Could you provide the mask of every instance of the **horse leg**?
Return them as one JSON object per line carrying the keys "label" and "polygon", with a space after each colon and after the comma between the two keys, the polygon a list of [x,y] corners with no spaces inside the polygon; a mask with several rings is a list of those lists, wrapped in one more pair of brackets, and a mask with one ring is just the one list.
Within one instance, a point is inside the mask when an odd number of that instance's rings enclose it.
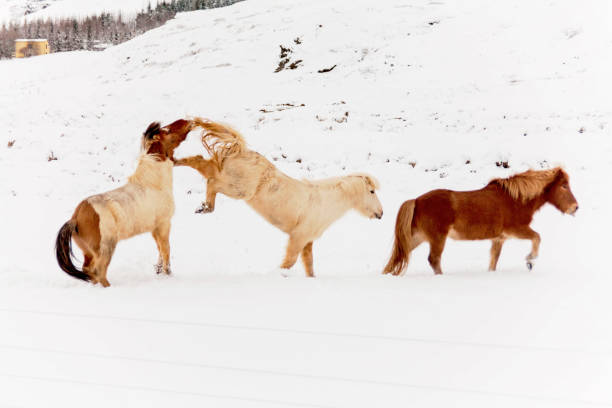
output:
{"label": "horse leg", "polygon": [[534,260],[538,257],[539,247],[541,240],[540,235],[529,227],[530,226],[526,226],[512,232],[514,236],[519,239],[526,239],[531,240],[532,244],[532,248],[531,252],[527,255],[526,260],[527,269],[531,270],[534,264]]}
{"label": "horse leg", "polygon": [[167,275],[171,274],[169,257],[170,251],[169,239],[170,227],[170,222],[162,224],[153,230],[152,234],[155,240],[158,249],[159,255],[158,262],[155,269],[157,274],[163,273]]}
{"label": "horse leg", "polygon": [[288,244],[285,257],[280,267],[283,269],[290,269],[296,262],[299,255],[302,250],[306,245],[305,240],[295,235],[291,235]]}
{"label": "horse leg", "polygon": [[214,179],[208,179],[207,183],[206,200],[205,202],[202,202],[200,207],[196,209],[195,213],[210,213],[214,211],[216,198],[217,190],[214,185]]}
{"label": "horse leg", "polygon": [[490,260],[489,271],[495,271],[496,269],[497,264],[501,251],[503,245],[505,240],[504,238],[497,238],[492,240],[492,246],[490,252]]}
{"label": "horse leg", "polygon": [[95,268],[96,266],[94,261],[95,257],[95,255],[89,252],[82,251],[84,252],[84,256],[83,271],[89,275],[93,284],[97,283],[96,273],[95,272]]}
{"label": "horse leg", "polygon": [[73,236],[74,241],[81,250],[83,252],[84,260],[82,268],[85,273],[90,277],[90,282],[93,284],[97,283],[95,270],[96,264],[96,259],[98,258],[98,254],[96,253],[96,249],[89,246],[85,240],[77,235],[78,236]]}
{"label": "horse leg", "polygon": [[209,179],[207,183],[206,200],[206,205],[209,210],[208,212],[210,212],[214,211],[216,198],[217,191],[215,187],[213,185],[213,180]]}
{"label": "horse leg", "polygon": [[175,160],[174,165],[177,166],[187,166],[192,168],[196,170],[204,177],[208,179],[214,177],[218,171],[215,164],[210,160],[206,160],[200,155],[195,156],[187,157],[186,158]]}
{"label": "horse leg", "polygon": [[215,178],[219,173],[218,169],[213,161],[204,159],[201,155],[193,156],[181,159],[175,161],[175,166],[188,166],[198,171],[201,175],[207,179],[207,184],[206,201],[194,212],[199,213],[208,213],[213,212],[215,204],[215,200],[217,192],[216,188],[214,186]]}
{"label": "horse leg", "polygon": [[444,249],[446,238],[446,234],[429,240],[430,246],[430,252],[428,260],[436,275],[442,274],[441,265],[440,267],[441,259],[441,255]]}
{"label": "horse leg", "polygon": [[301,256],[304,267],[306,272],[306,276],[310,277],[314,277],[313,264],[313,257],[312,250],[313,242],[311,241],[302,249]]}
{"label": "horse leg", "polygon": [[116,246],[116,242],[112,241],[108,241],[101,244],[100,255],[96,263],[96,277],[97,281],[104,287],[109,287],[110,285],[106,277],[107,269],[109,265]]}

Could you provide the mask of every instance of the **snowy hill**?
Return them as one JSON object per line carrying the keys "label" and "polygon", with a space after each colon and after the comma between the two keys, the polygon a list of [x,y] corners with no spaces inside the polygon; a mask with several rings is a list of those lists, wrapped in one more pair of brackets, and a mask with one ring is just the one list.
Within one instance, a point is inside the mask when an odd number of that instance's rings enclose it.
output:
{"label": "snowy hill", "polygon": [[44,9],[48,7],[58,0],[3,0],[0,4],[0,23],[16,20],[24,16]]}
{"label": "snowy hill", "polygon": [[[318,0],[306,2],[251,0],[225,8],[180,14],[163,27],[101,53],[76,52],[0,62],[0,123],[5,127],[0,148],[0,201],[3,211],[0,274],[0,360],[1,406],[171,406],[260,407],[283,406],[352,407],[556,407],[611,406],[612,340],[606,227],[612,224],[608,175],[612,169],[610,89],[612,31],[607,1],[492,2],[484,0],[466,2]],[[352,213],[335,223],[314,246],[316,279],[305,279],[300,264],[288,280],[276,274],[287,238],[240,202],[219,195],[214,214],[194,215],[206,189],[202,178],[190,169],[177,168],[174,173],[176,209],[171,234],[173,277],[165,279],[154,276],[155,244],[148,235],[119,243],[108,273],[112,287],[106,290],[74,281],[60,271],[52,254],[55,234],[85,196],[120,186],[134,169],[141,134],[151,121],[169,122],[190,114],[230,123],[243,132],[248,144],[294,178],[317,178],[362,171],[374,174],[382,183],[383,220],[371,221]],[[524,268],[529,242],[507,241],[496,273],[487,273],[489,242],[448,242],[441,262],[445,275],[433,277],[424,244],[414,252],[406,277],[391,278],[380,275],[391,247],[395,215],[402,202],[435,188],[477,189],[493,178],[559,164],[565,166],[581,208],[575,218],[563,216],[549,205],[537,213],[532,227],[543,235],[540,256],[533,271]],[[195,133],[175,154],[179,157],[202,152]],[[281,46],[292,49],[286,68],[278,72]]]}
{"label": "snowy hill", "polygon": [[0,5],[0,23],[13,20],[18,20],[25,16],[30,20],[52,18],[77,17],[77,18],[100,14],[104,12],[109,12],[113,14],[120,14],[127,17],[134,15],[138,12],[147,8],[150,3],[153,8],[159,2],[155,0],[44,0],[3,0]]}

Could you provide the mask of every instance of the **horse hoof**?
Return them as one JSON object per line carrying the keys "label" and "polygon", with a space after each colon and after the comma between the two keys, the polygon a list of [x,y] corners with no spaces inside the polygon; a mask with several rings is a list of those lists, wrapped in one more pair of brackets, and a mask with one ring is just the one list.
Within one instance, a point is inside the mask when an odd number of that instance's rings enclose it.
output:
{"label": "horse hoof", "polygon": [[298,275],[297,271],[289,268],[285,268],[279,267],[275,269],[275,273],[280,275],[281,277],[285,278],[289,278],[298,276]]}
{"label": "horse hoof", "polygon": [[529,270],[531,271],[534,265],[533,264],[531,261],[527,261],[526,265],[528,269]]}
{"label": "horse hoof", "polygon": [[200,207],[195,210],[196,215],[197,214],[210,213],[213,211],[212,208],[205,203],[203,203]]}

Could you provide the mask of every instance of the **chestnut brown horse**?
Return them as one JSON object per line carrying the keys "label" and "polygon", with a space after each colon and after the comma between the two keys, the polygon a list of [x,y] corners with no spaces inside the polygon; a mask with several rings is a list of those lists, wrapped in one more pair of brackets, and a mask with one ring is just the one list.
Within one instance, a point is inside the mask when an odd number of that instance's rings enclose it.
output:
{"label": "chestnut brown horse", "polygon": [[539,171],[529,170],[504,179],[494,179],[485,187],[479,190],[460,192],[448,190],[433,190],[415,199],[406,201],[401,206],[396,219],[394,245],[391,256],[383,272],[384,274],[401,275],[408,265],[410,252],[423,242],[427,241],[430,246],[429,263],[436,274],[442,274],[440,263],[447,236],[459,240],[492,240],[489,270],[495,270],[504,241],[509,238],[514,238],[531,240],[533,248],[526,258],[528,270],[533,267],[534,260],[538,255],[540,235],[529,227],[533,214],[546,203],[550,203],[563,213],[574,215],[578,208],[578,204],[569,186],[569,178],[566,172],[560,168]]}
{"label": "chestnut brown horse", "polygon": [[[106,277],[107,269],[118,241],[146,232],[151,232],[156,242],[160,254],[156,272],[170,274],[169,257],[169,243],[170,221],[174,211],[172,184],[173,162],[173,150],[184,140],[192,128],[191,122],[179,120],[163,128],[157,122],[150,124],[142,137],[142,153],[136,170],[123,187],[87,198],[78,205],[71,219],[61,227],[56,240],[56,258],[61,269],[72,277],[100,284],[105,287],[110,285]],[[73,263],[71,244],[73,239],[84,254],[83,270],[79,270]]]}

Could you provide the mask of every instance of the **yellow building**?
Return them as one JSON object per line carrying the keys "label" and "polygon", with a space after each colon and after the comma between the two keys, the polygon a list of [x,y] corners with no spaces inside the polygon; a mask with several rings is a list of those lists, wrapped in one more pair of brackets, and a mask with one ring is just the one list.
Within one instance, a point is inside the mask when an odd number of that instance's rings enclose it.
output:
{"label": "yellow building", "polygon": [[50,53],[50,48],[47,39],[16,39],[15,42],[15,58],[22,58],[39,55],[48,54]]}

